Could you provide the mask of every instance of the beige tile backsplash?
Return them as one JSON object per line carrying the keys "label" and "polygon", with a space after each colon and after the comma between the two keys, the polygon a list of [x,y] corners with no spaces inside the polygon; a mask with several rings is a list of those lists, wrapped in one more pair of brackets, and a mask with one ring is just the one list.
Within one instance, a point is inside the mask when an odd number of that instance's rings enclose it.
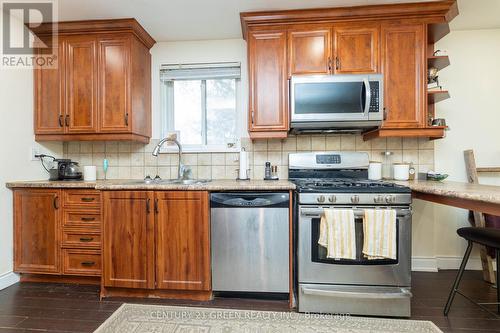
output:
{"label": "beige tile backsplash", "polygon": [[[288,154],[296,152],[325,151],[358,151],[367,152],[372,160],[383,161],[382,152],[389,151],[394,153],[391,158],[391,162],[412,162],[418,172],[425,172],[434,168],[434,142],[426,139],[404,138],[381,138],[363,142],[362,135],[346,134],[341,135],[309,135],[291,136],[283,140],[276,139],[252,141],[248,139],[242,139],[242,145],[249,153],[250,174],[252,179],[262,179],[264,175],[264,166],[266,161],[278,166],[279,176],[283,179],[288,178]],[[148,145],[125,142],[70,142],[64,144],[64,153],[65,157],[78,161],[81,166],[90,165],[97,165],[98,179],[103,179],[104,175],[102,166],[104,158],[109,160],[108,179],[141,179],[148,175],[153,177],[157,174],[164,179],[176,178],[178,161],[177,154],[173,153],[160,154],[158,158],[152,156],[152,152],[159,140],[152,139]],[[183,163],[191,168],[193,177],[207,179],[236,179],[238,164],[238,153],[184,153],[183,158]]]}

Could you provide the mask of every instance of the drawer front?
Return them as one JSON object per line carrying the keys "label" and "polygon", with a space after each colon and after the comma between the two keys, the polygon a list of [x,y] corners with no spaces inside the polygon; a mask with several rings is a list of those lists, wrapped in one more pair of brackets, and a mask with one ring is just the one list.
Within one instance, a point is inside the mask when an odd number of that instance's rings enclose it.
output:
{"label": "drawer front", "polygon": [[66,227],[77,227],[93,229],[100,229],[101,223],[101,215],[99,211],[95,210],[96,211],[78,210],[79,211],[73,210],[65,210],[64,215],[63,225]]}
{"label": "drawer front", "polygon": [[64,230],[63,233],[63,242],[62,240],[63,247],[91,248],[100,249],[101,245],[101,236],[100,232],[90,232],[83,230]]}
{"label": "drawer front", "polygon": [[63,249],[63,274],[70,275],[101,276],[101,256],[100,251],[96,250],[85,250],[67,249]]}
{"label": "drawer front", "polygon": [[100,208],[100,192],[92,190],[65,190],[64,193],[64,205],[69,207],[73,206],[80,207],[91,207]]}

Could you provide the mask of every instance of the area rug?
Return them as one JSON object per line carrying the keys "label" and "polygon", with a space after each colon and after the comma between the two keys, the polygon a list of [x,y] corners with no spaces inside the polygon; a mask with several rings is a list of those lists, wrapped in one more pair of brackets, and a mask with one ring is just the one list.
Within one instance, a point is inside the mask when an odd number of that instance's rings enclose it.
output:
{"label": "area rug", "polygon": [[129,304],[124,304],[94,332],[96,333],[181,333],[270,333],[314,333],[319,332],[350,333],[367,333],[426,332],[430,333],[441,332],[432,322],[426,321],[353,317],[344,315],[301,314],[293,312],[278,312],[222,309]]}

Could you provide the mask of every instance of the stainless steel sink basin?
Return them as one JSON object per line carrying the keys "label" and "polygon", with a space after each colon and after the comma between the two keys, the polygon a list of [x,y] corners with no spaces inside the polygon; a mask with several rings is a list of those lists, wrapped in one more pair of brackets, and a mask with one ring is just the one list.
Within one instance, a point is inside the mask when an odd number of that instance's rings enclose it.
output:
{"label": "stainless steel sink basin", "polygon": [[211,180],[201,179],[185,179],[183,180],[173,180],[170,182],[174,184],[191,185],[199,185],[211,182]]}

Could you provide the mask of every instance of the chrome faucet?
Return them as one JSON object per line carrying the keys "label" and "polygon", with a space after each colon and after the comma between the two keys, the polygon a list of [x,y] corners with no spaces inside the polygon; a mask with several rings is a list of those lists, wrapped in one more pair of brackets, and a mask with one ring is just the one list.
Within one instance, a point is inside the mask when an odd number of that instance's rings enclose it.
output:
{"label": "chrome faucet", "polygon": [[159,153],[161,148],[165,142],[172,142],[176,144],[178,148],[178,179],[186,179],[186,178],[189,174],[189,170],[183,165],[181,161],[182,155],[182,149],[181,145],[177,140],[176,136],[175,134],[167,137],[161,140],[154,149],[152,153],[153,156],[157,157]]}

